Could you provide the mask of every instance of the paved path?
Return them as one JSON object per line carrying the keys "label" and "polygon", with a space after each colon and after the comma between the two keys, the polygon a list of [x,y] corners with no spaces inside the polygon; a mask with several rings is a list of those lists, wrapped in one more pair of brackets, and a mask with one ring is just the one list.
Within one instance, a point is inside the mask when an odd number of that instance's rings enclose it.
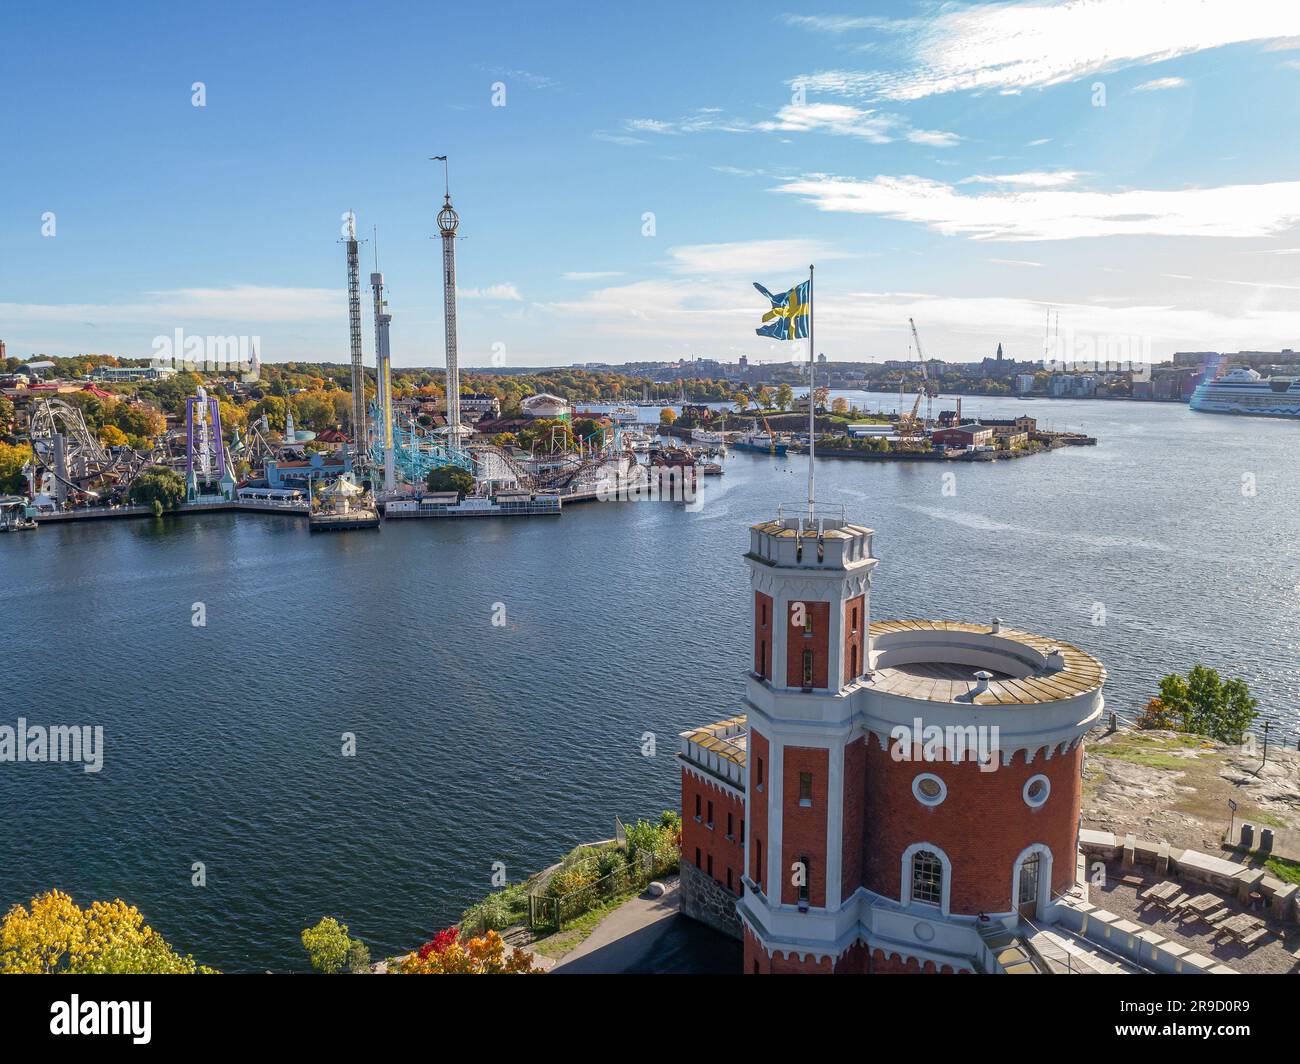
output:
{"label": "paved path", "polygon": [[552,971],[559,974],[626,972],[645,956],[671,925],[671,920],[679,914],[679,880],[674,877],[665,882],[668,891],[660,898],[652,898],[645,894],[631,899],[609,914],[582,943],[563,957]]}

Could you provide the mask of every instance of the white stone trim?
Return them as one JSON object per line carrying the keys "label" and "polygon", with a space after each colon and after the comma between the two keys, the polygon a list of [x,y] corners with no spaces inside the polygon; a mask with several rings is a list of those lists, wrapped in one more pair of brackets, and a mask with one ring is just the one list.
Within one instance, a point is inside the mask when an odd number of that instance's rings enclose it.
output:
{"label": "white stone trim", "polygon": [[900,881],[900,904],[904,906],[915,905],[933,905],[926,902],[913,902],[911,895],[912,881],[911,865],[914,855],[923,850],[927,850],[935,854],[939,859],[943,869],[943,878],[941,886],[941,902],[938,908],[944,917],[950,914],[950,900],[952,876],[952,868],[950,860],[946,853],[937,845],[926,842],[919,842],[911,845],[904,851],[902,858]]}
{"label": "white stone trim", "polygon": [[1035,853],[1040,854],[1038,895],[1035,901],[1036,913],[1041,913],[1050,904],[1053,854],[1049,846],[1041,843],[1035,843],[1026,847],[1016,858],[1013,867],[1011,902],[1013,910],[1019,912],[1019,892],[1022,864]]}
{"label": "white stone trim", "polygon": [[[1029,808],[1036,809],[1043,807],[1050,797],[1051,789],[1051,779],[1044,774],[1040,773],[1027,778],[1022,788],[1022,799]],[[1030,792],[1032,785],[1039,781],[1043,783],[1046,789],[1041,798],[1036,801],[1030,798]]]}
{"label": "white stone trim", "polygon": [[[932,772],[920,772],[912,779],[911,788],[914,798],[922,805],[932,808],[939,806],[946,800],[948,791],[945,780]],[[937,797],[932,798],[925,795],[920,788],[921,783],[926,780],[932,780],[939,784],[940,792]]]}

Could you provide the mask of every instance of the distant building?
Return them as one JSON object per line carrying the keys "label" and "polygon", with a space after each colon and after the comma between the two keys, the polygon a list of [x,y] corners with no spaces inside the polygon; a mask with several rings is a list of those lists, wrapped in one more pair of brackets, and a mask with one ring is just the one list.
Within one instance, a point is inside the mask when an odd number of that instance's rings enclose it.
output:
{"label": "distant building", "polygon": [[93,374],[94,379],[106,382],[130,382],[142,380],[153,380],[164,379],[175,375],[177,371],[172,367],[154,366],[130,367],[101,366],[97,367]]}
{"label": "distant building", "polygon": [[305,459],[291,460],[271,459],[266,462],[265,475],[269,488],[306,488],[309,484],[324,480],[331,480],[351,471],[351,460],[348,454],[335,455],[322,452],[310,452]]}
{"label": "distant building", "polygon": [[315,442],[322,445],[332,453],[337,453],[343,450],[348,446],[349,440],[348,436],[339,430],[331,428],[323,431],[316,436]]}
{"label": "distant building", "polygon": [[1015,389],[1018,394],[1028,394],[1032,392],[1035,384],[1035,379],[1034,374],[1024,373],[1018,375],[1015,379]]}
{"label": "distant building", "polygon": [[461,410],[463,414],[474,414],[474,419],[483,418],[500,418],[500,402],[497,397],[484,393],[461,395]]}
{"label": "distant building", "polygon": [[521,409],[526,416],[532,418],[567,419],[571,417],[571,408],[569,403],[561,397],[546,393],[540,393],[524,399],[520,404]]}
{"label": "distant building", "polygon": [[990,443],[994,434],[994,429],[978,424],[967,424],[948,428],[936,429],[931,435],[932,441],[937,445],[948,447],[964,447],[985,445]]}

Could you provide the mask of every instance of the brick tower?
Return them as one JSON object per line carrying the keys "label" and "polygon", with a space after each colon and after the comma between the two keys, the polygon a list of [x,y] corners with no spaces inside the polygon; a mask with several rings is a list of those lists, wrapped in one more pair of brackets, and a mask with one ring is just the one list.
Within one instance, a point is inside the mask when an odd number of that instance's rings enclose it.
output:
{"label": "brick tower", "polygon": [[814,516],[784,514],[752,527],[746,559],[752,584],[753,661],[746,679],[745,714],[683,734],[679,755],[683,774],[682,912],[744,939],[745,972],[963,972],[1000,970],[989,943],[1016,931],[1025,916],[1049,921],[1060,896],[1076,887],[1083,736],[1102,714],[1105,670],[1094,658],[1071,646],[1001,625],[928,620],[870,621],[870,588],[875,566],[871,531],[823,509]]}

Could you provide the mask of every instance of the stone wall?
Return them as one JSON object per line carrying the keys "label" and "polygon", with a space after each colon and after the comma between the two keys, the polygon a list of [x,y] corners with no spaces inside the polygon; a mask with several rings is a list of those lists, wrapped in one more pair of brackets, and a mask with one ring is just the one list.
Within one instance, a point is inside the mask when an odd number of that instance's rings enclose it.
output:
{"label": "stone wall", "polygon": [[743,938],[742,925],[736,910],[737,897],[687,860],[683,859],[680,868],[680,909],[683,914],[738,940]]}

